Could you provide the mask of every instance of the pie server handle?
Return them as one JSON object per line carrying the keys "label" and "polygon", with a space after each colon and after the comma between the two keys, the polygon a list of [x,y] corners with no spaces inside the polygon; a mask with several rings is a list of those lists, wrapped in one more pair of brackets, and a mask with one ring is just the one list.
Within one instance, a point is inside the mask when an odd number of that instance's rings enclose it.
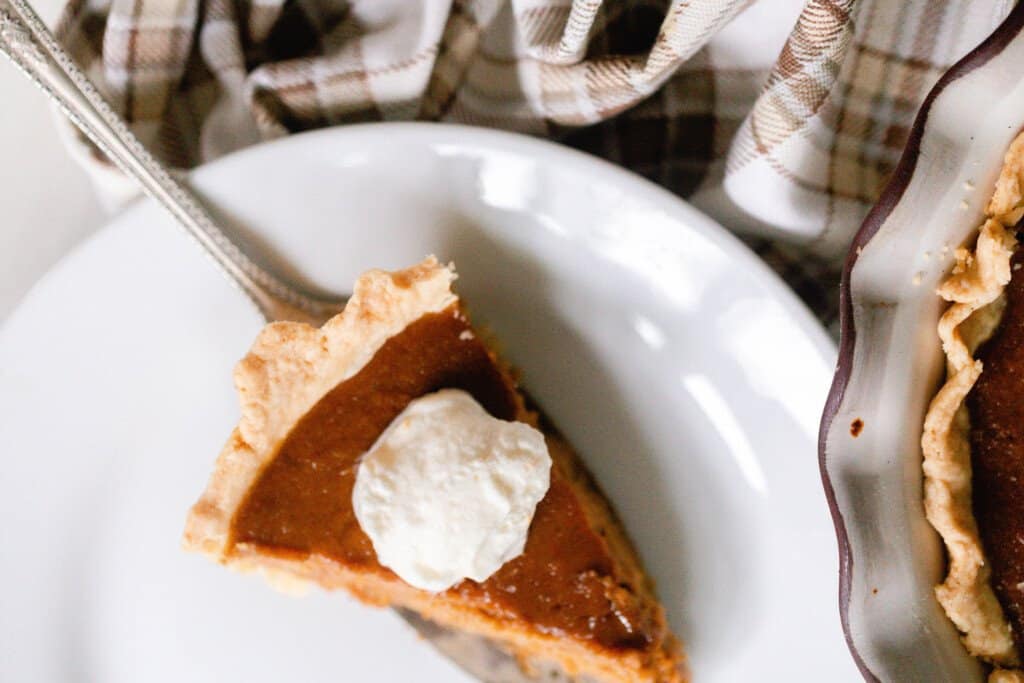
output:
{"label": "pie server handle", "polygon": [[26,0],[0,0],[0,48],[27,77],[55,102],[74,124],[110,159],[128,175],[136,179],[147,194],[170,212],[177,222],[213,259],[227,277],[248,297],[266,320],[299,320],[316,323],[327,319],[344,305],[344,300],[325,296],[281,279],[251,259],[221,229],[196,196],[150,153],[63,48]]}

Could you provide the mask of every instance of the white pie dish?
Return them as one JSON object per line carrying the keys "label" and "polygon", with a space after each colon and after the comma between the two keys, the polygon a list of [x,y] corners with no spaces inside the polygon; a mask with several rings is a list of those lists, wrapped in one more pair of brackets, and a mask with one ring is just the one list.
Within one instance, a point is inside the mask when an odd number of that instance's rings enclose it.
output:
{"label": "white pie dish", "polygon": [[1024,7],[1018,5],[999,29],[944,76],[922,106],[902,158],[880,200],[859,231],[847,260],[842,287],[840,358],[836,375],[823,418],[820,439],[822,473],[841,546],[840,608],[848,642],[866,680],[982,680],[983,670],[968,654],[933,594],[945,571],[945,549],[924,516],[920,440],[924,415],[944,373],[944,358],[936,328],[945,304],[935,292],[940,282],[950,274],[955,249],[971,240],[981,223],[1007,148],[1024,123]]}

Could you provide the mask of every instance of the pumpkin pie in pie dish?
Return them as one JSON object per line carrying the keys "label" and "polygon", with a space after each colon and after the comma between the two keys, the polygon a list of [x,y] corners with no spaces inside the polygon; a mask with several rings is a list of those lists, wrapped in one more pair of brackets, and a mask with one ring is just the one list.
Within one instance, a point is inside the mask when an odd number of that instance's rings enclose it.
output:
{"label": "pumpkin pie in pie dish", "polygon": [[636,553],[612,509],[570,446],[526,401],[509,370],[469,322],[451,286],[456,274],[432,258],[401,272],[370,271],[360,278],[344,311],[318,328],[299,323],[278,322],[267,325],[234,372],[242,416],[217,460],[207,488],[188,516],[183,544],[235,570],[260,572],[277,587],[313,585],[345,590],[368,605],[403,607],[441,625],[488,638],[524,662],[551,661],[568,673],[608,682],[676,683],[686,680],[685,660]]}
{"label": "pumpkin pie in pie dish", "polygon": [[953,271],[937,292],[950,304],[937,327],[947,359],[947,378],[926,413],[923,436],[925,513],[944,541],[948,556],[948,575],[935,591],[940,603],[960,631],[968,652],[992,666],[989,682],[1024,682],[1024,478],[1024,248],[1017,243],[1016,231],[1024,214],[1024,133],[1011,144],[973,249],[959,248]]}

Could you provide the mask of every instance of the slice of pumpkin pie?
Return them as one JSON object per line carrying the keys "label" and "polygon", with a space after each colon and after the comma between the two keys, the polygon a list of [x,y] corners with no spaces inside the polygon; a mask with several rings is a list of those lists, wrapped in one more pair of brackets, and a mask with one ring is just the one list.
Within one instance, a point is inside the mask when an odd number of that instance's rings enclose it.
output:
{"label": "slice of pumpkin pie", "polygon": [[509,370],[470,325],[451,286],[456,274],[432,257],[402,272],[368,271],[356,283],[346,309],[319,328],[284,321],[267,325],[234,373],[241,402],[241,418],[218,459],[206,490],[189,514],[183,544],[237,570],[262,572],[274,583],[311,583],[327,589],[344,589],[367,604],[408,608],[439,624],[490,638],[523,661],[553,660],[567,672],[610,682],[676,683],[686,679],[684,659],[632,545],[606,499],[565,440],[530,409]]}

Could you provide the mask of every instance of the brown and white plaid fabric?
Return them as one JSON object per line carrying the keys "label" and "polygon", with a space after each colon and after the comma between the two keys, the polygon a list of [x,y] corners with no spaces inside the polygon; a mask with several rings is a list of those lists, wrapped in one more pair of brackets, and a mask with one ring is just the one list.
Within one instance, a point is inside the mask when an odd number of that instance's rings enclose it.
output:
{"label": "brown and white plaid fabric", "polygon": [[[836,262],[897,160],[919,103],[943,71],[985,37],[1006,15],[1015,0],[420,0],[71,0],[57,34],[149,146],[171,165],[186,169],[250,144],[309,129],[352,122],[421,119],[459,122],[547,136],[622,164],[679,193],[741,234],[794,288],[827,324],[835,321]],[[121,181],[97,155],[81,154],[98,179],[114,190]]]}

